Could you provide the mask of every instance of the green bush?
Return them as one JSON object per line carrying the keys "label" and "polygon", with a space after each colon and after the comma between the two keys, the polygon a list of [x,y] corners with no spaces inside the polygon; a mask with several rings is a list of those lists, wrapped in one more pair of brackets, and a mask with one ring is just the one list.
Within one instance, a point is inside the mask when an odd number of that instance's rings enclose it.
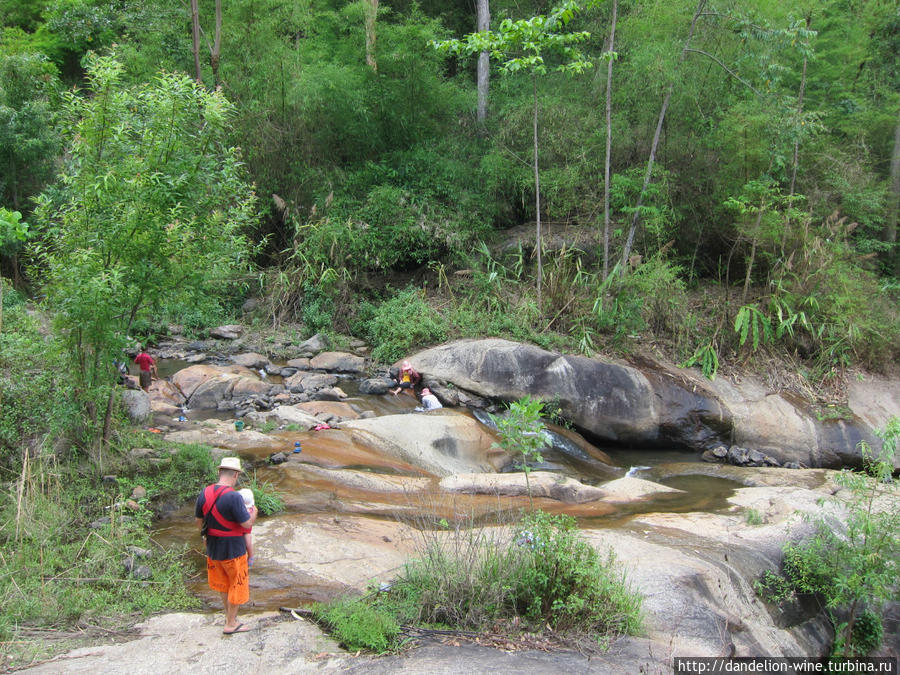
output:
{"label": "green bush", "polygon": [[374,347],[372,356],[375,360],[383,362],[393,362],[410,353],[414,348],[431,345],[445,341],[448,336],[446,322],[423,298],[421,292],[417,289],[410,288],[399,292],[392,298],[379,305],[366,325],[366,333]]}
{"label": "green bush", "polygon": [[881,616],[875,612],[868,609],[865,610],[857,617],[852,630],[852,641],[859,654],[869,654],[877,649],[881,646],[883,639],[883,622]]}
{"label": "green bush", "polygon": [[779,603],[791,597],[794,593],[794,587],[789,579],[770,570],[765,570],[759,579],[754,582],[754,588],[758,596],[767,602],[774,603]]}
{"label": "green bush", "polygon": [[274,489],[270,483],[258,480],[255,471],[249,482],[249,488],[253,491],[255,503],[259,511],[260,515],[269,516],[284,510],[284,502]]}
{"label": "green bush", "polygon": [[502,532],[457,527],[448,540],[440,534],[425,534],[419,557],[406,566],[390,593],[405,619],[471,629],[484,629],[499,623],[520,621],[538,631],[549,625],[555,630],[591,634],[599,640],[639,630],[641,598],[628,588],[611,555],[605,559],[580,536],[572,517],[554,516],[538,511],[526,515],[514,526]]}
{"label": "green bush", "polygon": [[147,489],[147,498],[159,502],[192,500],[197,497],[199,486],[215,479],[217,462],[210,452],[209,447],[198,445],[176,445],[163,441],[157,434],[147,433],[125,433],[117,445],[126,450],[133,447],[150,447],[158,450],[167,460],[157,464],[152,464],[146,460],[139,460],[131,466],[124,466],[119,469],[120,476],[119,482],[124,492],[130,492],[136,485],[141,485]]}
{"label": "green bush", "polygon": [[[69,373],[72,367],[63,355],[61,344],[43,332],[39,318],[28,314],[20,295],[7,289],[4,300],[3,323],[3,331],[0,335],[0,390],[2,397],[0,408],[0,465],[17,475],[21,465],[23,448],[38,448],[52,439],[55,448],[62,453],[78,440],[84,428],[83,412],[76,396]],[[101,404],[98,396],[96,404]]]}
{"label": "green bush", "polygon": [[474,530],[463,526],[455,528],[447,545],[443,531],[424,531],[416,559],[408,564],[393,585],[388,598],[378,600],[389,606],[403,621],[468,629],[480,629],[491,625],[501,619],[515,616],[514,598],[510,590],[526,557],[522,548],[512,546],[508,536],[501,538],[492,532]]}
{"label": "green bush", "polygon": [[[878,434],[882,439],[882,447],[876,451],[863,441],[860,445],[866,472],[843,470],[834,478],[843,489],[825,504],[826,509],[814,519],[817,533],[808,539],[786,545],[784,551],[784,574],[798,592],[817,594],[822,598],[834,626],[836,637],[833,652],[835,656],[861,656],[867,654],[877,629],[871,619],[863,619],[863,626],[857,630],[856,624],[867,614],[881,608],[884,603],[896,597],[897,577],[900,572],[900,513],[893,505],[897,495],[896,483],[892,479],[893,461],[900,436],[900,418],[894,417]],[[843,521],[843,526],[835,527],[835,514]],[[841,612],[846,612],[847,621],[838,621]]]}
{"label": "green bush", "polygon": [[515,545],[525,547],[530,553],[514,588],[517,610],[536,625],[548,624],[556,630],[579,629],[603,635],[616,635],[636,632],[640,626],[640,597],[628,589],[621,574],[616,572],[614,556],[610,553],[606,560],[580,536],[574,517],[563,515],[551,515],[538,511],[524,516]]}
{"label": "green bush", "polygon": [[671,264],[660,256],[655,256],[620,278],[614,273],[599,287],[594,307],[597,325],[600,330],[614,333],[617,339],[649,329],[656,334],[678,334],[688,314],[685,284],[680,277],[682,271],[679,266]]}
{"label": "green bush", "polygon": [[311,336],[318,332],[333,329],[334,311],[335,307],[333,299],[329,295],[326,287],[321,284],[315,284],[308,280],[303,283],[303,295],[301,316],[307,335]]}
{"label": "green bush", "polygon": [[400,627],[392,616],[386,612],[360,598],[341,598],[326,605],[316,604],[312,609],[314,616],[331,627],[335,636],[347,650],[352,651],[363,649],[381,653],[395,649],[398,645],[398,637],[400,633]]}

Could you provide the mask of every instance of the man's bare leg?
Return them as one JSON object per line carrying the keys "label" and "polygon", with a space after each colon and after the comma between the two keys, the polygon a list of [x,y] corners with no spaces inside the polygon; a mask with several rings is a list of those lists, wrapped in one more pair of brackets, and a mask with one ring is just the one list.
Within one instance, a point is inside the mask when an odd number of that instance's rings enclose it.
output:
{"label": "man's bare leg", "polygon": [[239,605],[232,605],[228,600],[228,592],[221,592],[226,618],[224,629],[225,633],[233,631],[238,627],[237,616]]}

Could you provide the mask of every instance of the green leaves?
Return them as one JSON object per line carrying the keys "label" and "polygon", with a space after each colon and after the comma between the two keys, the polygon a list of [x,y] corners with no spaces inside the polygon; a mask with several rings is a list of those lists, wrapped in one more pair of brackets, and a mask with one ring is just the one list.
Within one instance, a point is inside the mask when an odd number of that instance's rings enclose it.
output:
{"label": "green leaves", "polygon": [[751,339],[752,351],[756,351],[761,343],[772,342],[773,336],[771,322],[768,317],[764,314],[754,305],[745,305],[740,308],[735,318],[734,329],[738,335],[740,346],[744,346],[750,336]]}
{"label": "green leaves", "polygon": [[253,248],[242,234],[254,219],[255,195],[245,176],[238,151],[227,144],[228,121],[233,108],[220,92],[207,92],[185,75],[160,73],[153,81],[132,87],[124,85],[123,65],[113,56],[91,56],[87,60],[90,96],[70,94],[65,98],[65,130],[70,140],[68,159],[63,169],[61,187],[41,197],[35,215],[45,242],[34,251],[46,271],[43,284],[61,330],[78,356],[79,374],[85,383],[112,378],[105,365],[122,346],[133,321],[167,301],[200,301],[223,292],[230,276],[246,267]]}
{"label": "green leaves", "polygon": [[511,403],[506,414],[501,416],[491,415],[501,440],[494,446],[499,447],[513,454],[521,454],[523,462],[523,469],[526,473],[530,471],[527,461],[542,462],[543,458],[540,452],[547,444],[543,434],[546,428],[541,418],[543,404],[540,400],[528,396],[518,401]]}
{"label": "green leaves", "polygon": [[571,0],[554,7],[548,15],[539,15],[524,19],[504,18],[495,31],[488,30],[467,35],[463,38],[430,42],[431,46],[437,50],[457,56],[467,56],[485,51],[489,52],[492,58],[500,63],[501,70],[508,73],[526,72],[545,73],[549,70],[545,55],[551,60],[551,70],[580,73],[592,67],[592,63],[574,46],[587,41],[590,37],[589,31],[563,32],[566,26],[582,9],[581,4]]}
{"label": "green leaves", "polygon": [[22,214],[18,211],[12,211],[8,209],[0,207],[0,253],[9,248],[14,247],[26,241],[28,237],[28,224],[21,220]]}
{"label": "green leaves", "polygon": [[57,92],[56,69],[45,57],[35,54],[4,54],[0,49],[0,168],[0,204],[10,204],[15,209],[25,208],[28,198],[40,189],[51,173],[54,156],[58,148],[58,135],[53,127],[55,115],[54,108]]}
{"label": "green leaves", "polygon": [[[872,631],[854,631],[855,622],[865,609],[880,609],[883,603],[896,597],[896,581],[900,566],[900,515],[895,506],[898,485],[892,480],[893,463],[900,434],[900,418],[894,417],[877,434],[882,440],[882,448],[877,451],[864,442],[859,443],[866,473],[845,470],[836,475],[835,480],[843,489],[826,503],[829,510],[816,518],[817,534],[804,541],[785,546],[785,574],[799,592],[822,594],[836,630],[835,656],[864,656],[872,647]],[[845,514],[845,528],[835,529],[832,509],[839,514]],[[833,613],[835,609],[845,609],[848,621],[839,623]]]}
{"label": "green leaves", "polygon": [[714,344],[710,343],[699,346],[691,357],[678,367],[688,368],[699,364],[703,374],[708,380],[714,380],[716,376],[719,366],[719,359]]}
{"label": "green leaves", "polygon": [[502,416],[490,415],[496,425],[500,441],[492,446],[499,447],[514,455],[522,455],[522,469],[525,473],[528,494],[531,501],[530,483],[528,477],[531,469],[528,465],[528,461],[543,462],[541,451],[547,444],[544,434],[546,428],[541,417],[543,410],[543,401],[526,396],[518,401],[511,403],[506,414]]}

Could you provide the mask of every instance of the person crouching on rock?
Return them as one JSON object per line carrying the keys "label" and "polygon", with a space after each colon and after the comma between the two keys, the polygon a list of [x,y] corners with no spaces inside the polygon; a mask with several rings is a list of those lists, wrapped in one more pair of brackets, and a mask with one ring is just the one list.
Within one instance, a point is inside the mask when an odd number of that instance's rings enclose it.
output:
{"label": "person crouching on rock", "polygon": [[401,390],[409,390],[410,394],[415,395],[414,389],[421,379],[421,375],[413,369],[409,361],[403,361],[398,377],[395,381],[399,386],[390,392],[396,396]]}
{"label": "person crouching on rock", "polygon": [[421,392],[421,398],[422,406],[425,411],[439,409],[443,407],[437,397],[427,388],[423,388]]}
{"label": "person crouching on rock", "polygon": [[249,575],[247,549],[244,534],[251,528],[257,519],[258,511],[255,506],[247,508],[241,495],[233,489],[242,471],[240,459],[236,457],[224,457],[218,468],[218,479],[216,483],[208,486],[198,496],[195,509],[196,522],[206,541],[208,584],[211,589],[221,594],[225,611],[225,624],[222,633],[229,635],[250,630],[246,624],[237,621],[238,607],[249,601]]}

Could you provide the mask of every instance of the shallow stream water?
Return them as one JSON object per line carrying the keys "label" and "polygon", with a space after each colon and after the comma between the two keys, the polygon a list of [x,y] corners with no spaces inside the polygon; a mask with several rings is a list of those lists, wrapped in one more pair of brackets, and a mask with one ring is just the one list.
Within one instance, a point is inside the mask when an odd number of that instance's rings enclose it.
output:
{"label": "shallow stream water", "polygon": [[[503,513],[513,514],[529,506],[527,498],[456,494],[452,498],[413,496],[402,484],[434,480],[422,470],[353,443],[338,430],[300,432],[277,430],[269,433],[282,441],[289,462],[275,466],[264,462],[273,452],[271,447],[246,450],[242,455],[256,465],[255,480],[269,483],[285,501],[285,511],[265,520],[296,526],[305,521],[337,521],[344,517],[363,518],[375,528],[378,522],[425,522],[436,515],[452,519],[462,512],[474,521],[492,525],[503,520]],[[553,445],[543,453],[544,462],[535,469],[553,471],[596,487],[628,474],[675,488],[680,492],[662,493],[625,504],[609,504],[601,500],[575,505],[547,499],[534,499],[534,506],[553,513],[567,513],[577,518],[582,528],[628,528],[634,516],[649,513],[717,512],[728,507],[727,499],[741,484],[689,469],[700,463],[697,454],[679,451],[597,448],[570,430],[551,426]],[[347,589],[323,582],[313,574],[286,573],[278,560],[257,559],[252,572],[253,606],[264,610],[327,599]],[[158,522],[153,538],[165,548],[188,545],[195,563],[195,575],[190,585],[193,592],[213,605],[219,599],[206,586],[204,557],[193,517],[193,504],[187,504]],[[356,380],[347,378],[338,383],[349,396],[344,400],[359,412],[370,410],[376,415],[413,414],[418,401],[406,394],[373,396],[359,394]],[[388,477],[398,483],[397,490],[373,490],[355,477],[358,472]],[[189,420],[230,417],[225,413],[187,411]],[[163,361],[159,368],[162,378],[189,364]],[[294,442],[301,441],[302,453],[293,454]],[[490,422],[479,412],[477,420]],[[458,414],[472,415],[467,411],[458,410]]]}

